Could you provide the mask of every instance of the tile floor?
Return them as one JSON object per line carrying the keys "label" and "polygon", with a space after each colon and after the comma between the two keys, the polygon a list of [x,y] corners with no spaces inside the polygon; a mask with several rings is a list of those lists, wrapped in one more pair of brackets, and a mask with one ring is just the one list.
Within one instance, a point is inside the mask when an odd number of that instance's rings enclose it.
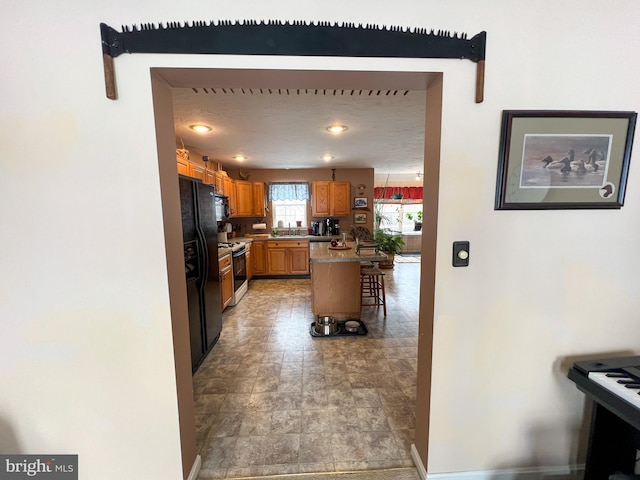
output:
{"label": "tile floor", "polygon": [[314,338],[309,332],[312,321],[310,279],[256,279],[251,281],[249,291],[238,306],[224,310],[222,336],[194,377],[194,389],[199,452],[202,458],[201,480],[295,473],[334,472],[411,466],[410,446],[413,441],[414,423],[418,318],[419,263],[397,263],[394,269],[385,271],[388,313],[385,320],[381,308],[364,308],[362,318],[370,332],[365,336]]}

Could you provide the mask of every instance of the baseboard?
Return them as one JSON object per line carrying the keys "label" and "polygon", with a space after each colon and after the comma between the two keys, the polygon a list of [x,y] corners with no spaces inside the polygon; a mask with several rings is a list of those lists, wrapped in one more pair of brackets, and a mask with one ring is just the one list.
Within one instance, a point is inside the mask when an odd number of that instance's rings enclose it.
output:
{"label": "baseboard", "polygon": [[201,456],[197,454],[189,475],[187,479],[188,480],[197,480],[201,467]]}
{"label": "baseboard", "polygon": [[577,480],[582,479],[584,472],[584,466],[578,467],[567,467],[541,467],[517,468],[493,470],[458,472],[435,474],[427,474],[427,480],[541,480],[546,479],[550,480],[554,479],[561,480]]}
{"label": "baseboard", "polygon": [[422,462],[420,457],[414,444],[411,444],[411,456],[414,463],[416,467],[421,480],[426,480],[427,476],[426,469]]}
{"label": "baseboard", "polygon": [[538,467],[475,471],[456,472],[427,474],[426,469],[413,443],[411,446],[411,457],[416,467],[421,480],[535,480],[550,479],[566,480],[573,479],[577,480],[582,478],[584,474],[584,465],[561,467]]}

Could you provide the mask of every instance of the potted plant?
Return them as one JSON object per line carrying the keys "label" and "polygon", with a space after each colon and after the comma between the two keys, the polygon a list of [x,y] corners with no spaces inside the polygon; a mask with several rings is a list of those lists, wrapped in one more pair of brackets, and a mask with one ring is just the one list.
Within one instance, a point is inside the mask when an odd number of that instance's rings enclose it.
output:
{"label": "potted plant", "polygon": [[[414,214],[410,212],[406,213],[406,217],[410,220],[414,220],[414,231],[420,231],[422,227],[422,211],[418,211],[414,216]],[[414,219],[415,216],[415,221]]]}
{"label": "potted plant", "polygon": [[402,246],[405,244],[400,235],[395,235],[387,231],[380,229],[374,230],[374,239],[380,250],[387,255],[387,260],[379,263],[380,268],[393,268],[395,255],[401,252]]}

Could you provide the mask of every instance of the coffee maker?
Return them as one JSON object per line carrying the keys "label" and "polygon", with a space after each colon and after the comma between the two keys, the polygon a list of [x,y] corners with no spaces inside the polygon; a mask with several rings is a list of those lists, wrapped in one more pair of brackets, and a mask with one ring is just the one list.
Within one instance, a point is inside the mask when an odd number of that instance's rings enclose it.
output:
{"label": "coffee maker", "polygon": [[339,236],[340,234],[340,227],[338,219],[327,218],[324,222],[325,224],[325,235],[332,236]]}

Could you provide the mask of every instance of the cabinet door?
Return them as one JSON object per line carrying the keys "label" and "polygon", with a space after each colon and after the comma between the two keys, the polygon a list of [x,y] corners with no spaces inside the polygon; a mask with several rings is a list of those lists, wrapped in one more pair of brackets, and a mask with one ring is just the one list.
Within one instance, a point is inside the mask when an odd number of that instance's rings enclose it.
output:
{"label": "cabinet door", "polygon": [[251,182],[237,180],[235,181],[236,197],[236,216],[251,216],[252,214],[253,203],[252,199],[253,191],[253,186]]}
{"label": "cabinet door", "polygon": [[232,301],[233,297],[233,273],[231,268],[228,268],[220,273],[221,279],[221,292],[222,310]]}
{"label": "cabinet door", "polygon": [[276,247],[274,248],[270,247],[267,251],[267,271],[269,275],[284,275],[288,273],[287,262],[287,248]]}
{"label": "cabinet door", "polygon": [[235,190],[235,185],[234,180],[229,177],[224,176],[224,195],[228,197],[229,200],[230,216],[234,217],[238,215],[236,213],[237,211],[236,197]]}
{"label": "cabinet door", "polygon": [[306,248],[293,248],[289,249],[290,267],[290,274],[309,274],[309,251],[308,247]]}
{"label": "cabinet door", "polygon": [[260,182],[253,182],[252,189],[252,212],[253,216],[261,217],[265,217],[265,211],[264,188],[264,183]]}
{"label": "cabinet door", "polygon": [[224,190],[224,176],[216,171],[215,176],[215,192],[218,194],[225,195]]}
{"label": "cabinet door", "polygon": [[190,176],[202,180],[204,183],[205,179],[205,167],[201,165],[194,163],[190,163]]}
{"label": "cabinet door", "polygon": [[350,191],[350,182],[331,182],[330,186],[331,210],[332,210],[331,215],[336,216],[349,216],[351,212]]}
{"label": "cabinet door", "polygon": [[266,258],[265,251],[266,243],[263,241],[254,241],[252,243],[251,252],[253,272],[254,275],[265,275],[267,271],[266,264]]}
{"label": "cabinet door", "polygon": [[247,280],[251,280],[253,276],[253,267],[252,262],[251,247],[250,249],[251,245],[252,242],[248,242],[246,245],[245,259],[246,263],[246,272]]}
{"label": "cabinet door", "polygon": [[231,255],[227,254],[219,259],[221,295],[221,306],[223,310],[231,301],[233,297],[233,283],[232,260]]}
{"label": "cabinet door", "polygon": [[178,174],[189,176],[190,174],[190,170],[189,166],[190,162],[179,156],[177,156],[177,168]]}
{"label": "cabinet door", "polygon": [[331,215],[329,202],[330,192],[329,182],[312,182],[312,216],[327,216]]}
{"label": "cabinet door", "polygon": [[214,171],[207,168],[206,168],[204,172],[204,183],[211,185],[215,185],[215,173]]}

